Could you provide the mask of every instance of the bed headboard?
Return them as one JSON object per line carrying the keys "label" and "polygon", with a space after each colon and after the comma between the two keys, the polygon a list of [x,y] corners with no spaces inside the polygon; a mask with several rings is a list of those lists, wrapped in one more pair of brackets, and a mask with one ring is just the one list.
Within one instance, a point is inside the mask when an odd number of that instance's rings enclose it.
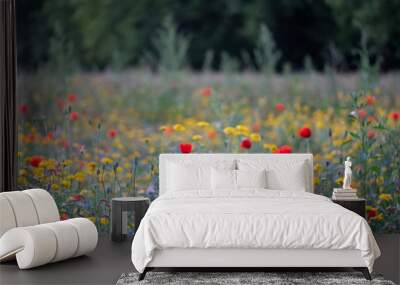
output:
{"label": "bed headboard", "polygon": [[249,161],[261,159],[265,160],[265,159],[273,161],[294,162],[304,161],[306,169],[306,192],[313,192],[313,154],[225,154],[213,153],[211,154],[160,154],[159,159],[159,194],[165,194],[167,182],[167,162],[172,161],[194,163],[199,163],[207,161],[211,162],[231,160],[233,161],[238,160]]}

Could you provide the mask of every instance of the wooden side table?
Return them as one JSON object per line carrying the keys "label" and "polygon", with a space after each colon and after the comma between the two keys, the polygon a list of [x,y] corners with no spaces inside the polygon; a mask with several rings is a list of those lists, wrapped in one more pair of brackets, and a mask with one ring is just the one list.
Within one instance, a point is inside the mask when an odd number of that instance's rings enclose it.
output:
{"label": "wooden side table", "polygon": [[144,216],[149,206],[150,202],[149,198],[141,197],[121,197],[112,199],[111,218],[111,241],[124,241],[127,237],[127,232],[128,212],[133,212],[134,218],[135,230],[137,230],[139,226],[140,222]]}
{"label": "wooden side table", "polygon": [[366,201],[365,199],[357,198],[356,199],[348,200],[340,200],[332,199],[333,202],[340,205],[345,208],[358,214],[364,218],[366,218]]}

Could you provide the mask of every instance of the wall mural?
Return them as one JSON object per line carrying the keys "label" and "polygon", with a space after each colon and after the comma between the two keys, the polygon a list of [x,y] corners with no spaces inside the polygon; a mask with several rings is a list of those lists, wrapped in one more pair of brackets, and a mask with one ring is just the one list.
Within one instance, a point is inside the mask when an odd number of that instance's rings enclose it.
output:
{"label": "wall mural", "polygon": [[[41,187],[49,191],[56,200],[62,219],[81,216],[90,218],[102,232],[110,228],[110,199],[119,196],[147,196],[154,200],[158,194],[158,154],[167,152],[196,153],[314,153],[314,192],[331,197],[333,188],[343,185],[344,158],[352,157],[352,187],[358,189],[358,196],[366,198],[368,221],[375,233],[400,233],[400,100],[398,71],[380,73],[381,67],[391,71],[399,67],[399,45],[387,39],[398,38],[396,19],[380,13],[396,11],[397,2],[373,2],[394,7],[371,9],[370,1],[349,3],[341,1],[300,2],[254,1],[243,2],[218,0],[212,2],[180,1],[179,5],[168,5],[163,2],[119,0],[117,5],[109,1],[62,1],[40,0],[40,5],[32,5],[30,1],[18,1],[18,29],[19,66],[18,89],[19,96],[18,141],[19,188]],[[287,27],[286,23],[296,23],[296,30]]]}
{"label": "wall mural", "polygon": [[387,78],[383,85],[378,85],[372,89],[353,92],[346,91],[344,87],[348,78],[338,76],[336,89],[329,89],[329,80],[320,75],[288,75],[284,78],[276,76],[267,80],[261,75],[215,76],[196,74],[177,74],[172,77],[135,72],[118,76],[79,73],[51,85],[48,77],[24,76],[19,83],[24,93],[24,99],[20,106],[19,131],[19,183],[20,188],[41,187],[51,192],[61,210],[62,218],[82,216],[91,218],[101,230],[108,231],[110,219],[110,198],[117,196],[146,195],[153,199],[157,196],[157,156],[165,152],[189,152],[279,153],[312,152],[314,156],[315,192],[331,197],[333,187],[341,187],[343,174],[343,160],[347,155],[353,158],[354,187],[359,190],[358,196],[368,199],[368,220],[375,232],[399,232],[399,215],[400,113],[393,110],[399,102],[394,78]]}

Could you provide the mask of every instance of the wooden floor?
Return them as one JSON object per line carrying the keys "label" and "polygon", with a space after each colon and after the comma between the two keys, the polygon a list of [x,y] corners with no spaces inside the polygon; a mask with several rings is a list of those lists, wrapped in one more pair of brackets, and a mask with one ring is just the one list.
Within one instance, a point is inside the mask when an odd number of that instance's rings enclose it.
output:
{"label": "wooden floor", "polygon": [[[98,245],[95,251],[86,256],[80,257],[42,266],[37,268],[26,270],[19,270],[16,262],[0,263],[0,285],[29,284],[115,284],[122,273],[135,271],[130,258],[131,248],[131,240],[119,243],[111,242],[108,236],[100,236]],[[385,258],[382,257],[377,260],[374,272],[379,273],[384,275],[386,279],[392,280],[396,283],[399,282],[399,248],[394,245],[390,235],[377,238],[378,243]],[[339,268],[334,268],[327,270],[319,270],[315,268],[310,268],[303,271],[343,271]],[[179,269],[179,271],[186,271],[191,269]],[[288,271],[302,271],[302,269],[295,270],[292,269]],[[271,271],[280,271],[276,268]],[[342,270],[347,271],[348,269]]]}
{"label": "wooden floor", "polygon": [[101,236],[96,250],[87,256],[83,256],[27,270],[19,270],[15,261],[0,264],[0,285],[27,284],[115,284],[122,273],[135,271],[130,258],[131,248],[131,240],[119,243],[111,242],[108,236]]}

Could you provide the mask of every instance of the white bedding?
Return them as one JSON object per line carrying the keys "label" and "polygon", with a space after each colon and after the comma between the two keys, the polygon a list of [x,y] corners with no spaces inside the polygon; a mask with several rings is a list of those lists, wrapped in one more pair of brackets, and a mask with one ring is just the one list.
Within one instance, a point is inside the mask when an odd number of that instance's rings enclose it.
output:
{"label": "white bedding", "polygon": [[286,191],[258,189],[248,189],[239,191],[225,192],[218,192],[218,197],[204,193],[200,197],[197,191],[190,191],[165,193],[154,201],[141,222],[133,241],[132,248],[132,261],[136,269],[141,273],[152,258],[155,249],[176,248],[259,248],[320,249],[358,249],[371,273],[374,261],[379,256],[380,252],[369,226],[366,221],[358,215],[332,202],[327,198],[319,195],[298,191]]}

